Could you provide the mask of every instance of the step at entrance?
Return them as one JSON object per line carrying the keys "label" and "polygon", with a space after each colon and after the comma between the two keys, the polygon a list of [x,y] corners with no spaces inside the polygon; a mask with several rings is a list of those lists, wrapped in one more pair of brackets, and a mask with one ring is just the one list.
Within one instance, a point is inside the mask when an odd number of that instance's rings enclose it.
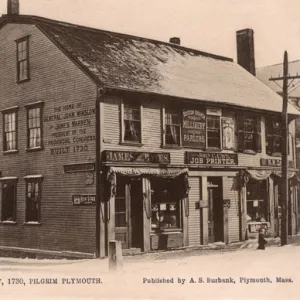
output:
{"label": "step at entrance", "polygon": [[141,248],[131,248],[127,249],[123,249],[122,251],[122,253],[125,257],[127,255],[131,255],[140,254],[141,252]]}

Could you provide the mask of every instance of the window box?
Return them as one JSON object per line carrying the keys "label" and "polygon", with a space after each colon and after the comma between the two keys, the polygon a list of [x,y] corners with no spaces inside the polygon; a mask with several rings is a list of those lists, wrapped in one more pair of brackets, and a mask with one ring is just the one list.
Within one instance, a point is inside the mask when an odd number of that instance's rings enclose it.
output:
{"label": "window box", "polygon": [[1,221],[0,224],[5,225],[17,225],[17,221]]}
{"label": "window box", "polygon": [[15,154],[19,152],[19,150],[8,150],[6,151],[2,151],[3,156],[4,155]]}

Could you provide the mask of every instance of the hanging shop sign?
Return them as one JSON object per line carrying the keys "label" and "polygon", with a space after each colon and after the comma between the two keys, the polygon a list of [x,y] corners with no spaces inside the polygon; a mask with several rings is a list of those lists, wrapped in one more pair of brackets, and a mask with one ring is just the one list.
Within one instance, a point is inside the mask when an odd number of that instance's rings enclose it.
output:
{"label": "hanging shop sign", "polygon": [[79,164],[72,164],[64,165],[64,172],[66,173],[83,172],[91,171],[95,171],[95,164],[93,163],[83,163]]}
{"label": "hanging shop sign", "polygon": [[104,161],[107,162],[124,162],[137,163],[158,164],[169,164],[170,162],[170,153],[163,153],[143,152],[121,151],[113,151],[108,150],[104,151]]}
{"label": "hanging shop sign", "polygon": [[[261,166],[271,166],[280,167],[281,165],[281,159],[273,159],[273,158],[271,159],[261,158],[260,162]],[[295,166],[295,165],[294,161],[288,161],[288,167],[290,168],[294,168]]]}
{"label": "hanging shop sign", "polygon": [[226,117],[222,118],[223,143],[223,149],[233,149],[234,145],[234,122],[233,118],[228,117],[224,118]]}
{"label": "hanging shop sign", "polygon": [[187,164],[198,165],[211,165],[218,166],[216,165],[230,166],[234,166],[238,165],[238,155],[233,153],[216,153],[196,152],[186,152],[186,162]]}
{"label": "hanging shop sign", "polygon": [[201,111],[197,110],[184,110],[183,113],[183,118],[182,133],[183,137],[182,141],[182,145],[185,146],[200,148],[205,148],[206,132],[206,124],[205,113]]}
{"label": "hanging shop sign", "polygon": [[73,205],[94,205],[96,202],[96,196],[94,195],[73,195],[72,198]]}

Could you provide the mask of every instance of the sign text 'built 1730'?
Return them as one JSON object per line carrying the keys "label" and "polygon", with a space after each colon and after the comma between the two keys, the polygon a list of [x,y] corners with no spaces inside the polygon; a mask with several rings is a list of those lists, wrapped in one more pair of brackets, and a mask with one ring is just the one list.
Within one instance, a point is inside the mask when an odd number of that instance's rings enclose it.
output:
{"label": "sign text 'built 1730'", "polygon": [[218,166],[216,165],[230,166],[234,166],[238,165],[238,155],[233,153],[217,153],[197,152],[186,152],[186,162],[187,164],[198,165],[211,165]]}

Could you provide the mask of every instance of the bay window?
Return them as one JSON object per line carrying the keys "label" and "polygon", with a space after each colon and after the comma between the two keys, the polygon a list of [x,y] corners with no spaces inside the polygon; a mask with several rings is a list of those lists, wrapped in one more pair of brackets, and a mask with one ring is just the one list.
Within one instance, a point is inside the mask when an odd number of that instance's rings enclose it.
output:
{"label": "bay window", "polygon": [[267,208],[267,180],[258,180],[250,179],[246,187],[247,210],[248,220],[251,221],[268,221]]}
{"label": "bay window", "polygon": [[177,191],[176,186],[176,180],[168,179],[154,179],[154,177],[151,181],[152,196],[151,197],[151,207],[152,211],[151,216],[151,228],[153,231],[178,229],[181,228],[181,219],[180,196]]}

